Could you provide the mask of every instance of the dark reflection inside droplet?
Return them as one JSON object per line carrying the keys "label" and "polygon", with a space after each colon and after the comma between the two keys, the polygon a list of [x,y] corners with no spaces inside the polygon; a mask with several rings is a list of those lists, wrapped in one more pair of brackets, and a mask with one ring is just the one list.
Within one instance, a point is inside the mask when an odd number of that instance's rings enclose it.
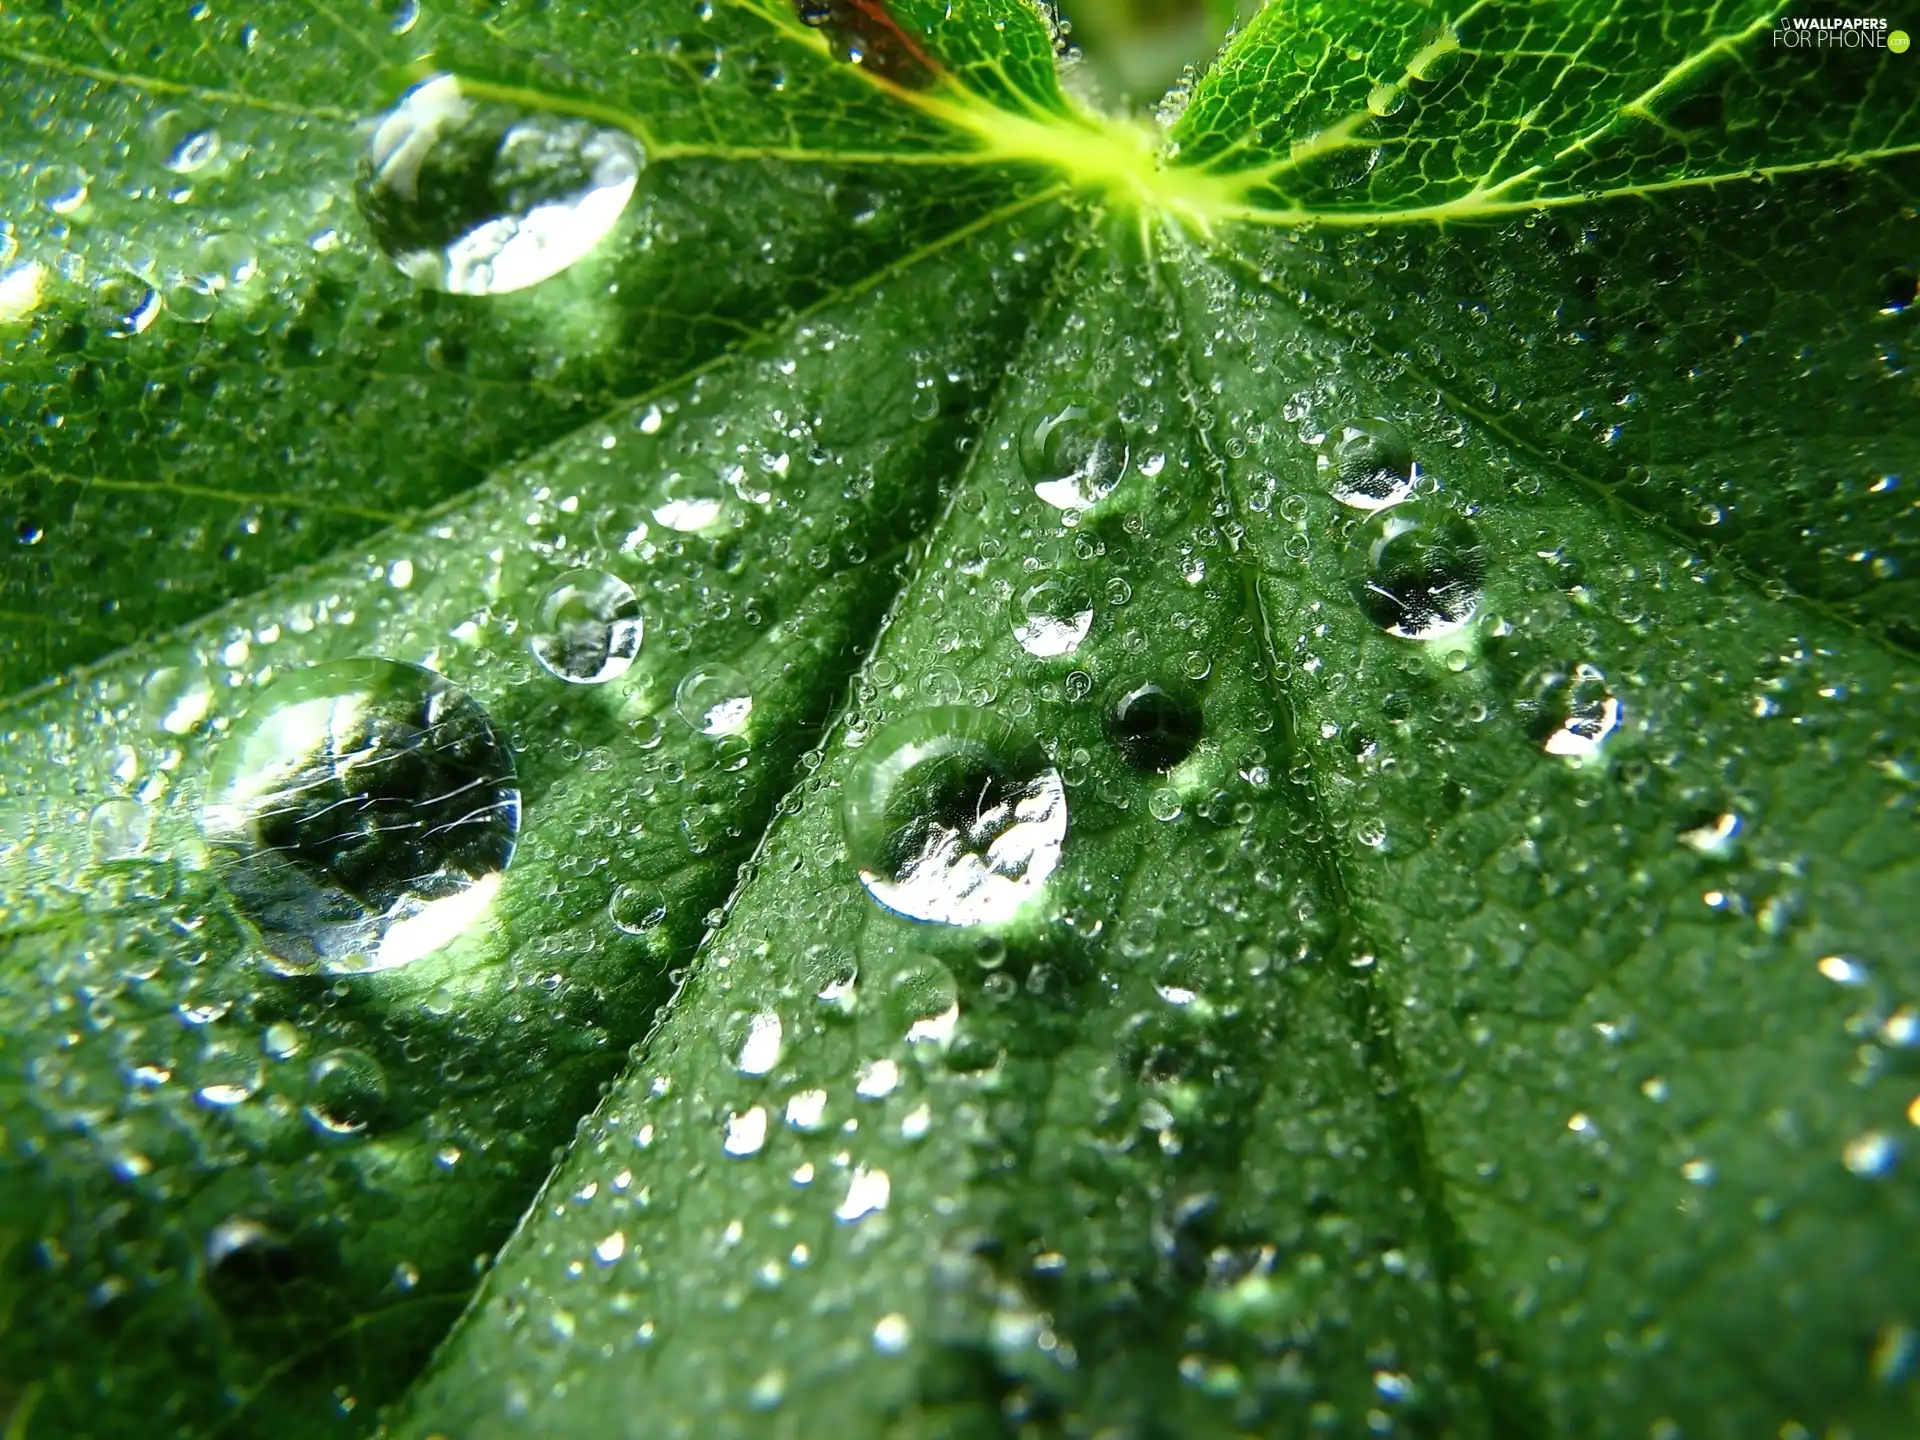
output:
{"label": "dark reflection inside droplet", "polygon": [[1453,633],[1471,622],[1481,604],[1488,568],[1487,552],[1476,527],[1464,516],[1413,501],[1382,512],[1355,533],[1353,551],[1358,568],[1352,582],[1354,597],[1369,620],[1390,635],[1415,640],[1432,640]]}
{"label": "dark reflection inside droplet", "polygon": [[350,971],[389,969],[431,952],[463,928],[485,904],[513,853],[521,809],[512,758],[481,707],[439,675],[418,666],[366,658],[294,671],[266,687],[218,758],[206,812],[207,837],[223,863],[222,882],[275,956],[290,967]]}
{"label": "dark reflection inside droplet", "polygon": [[1105,721],[1106,736],[1130,767],[1141,772],[1166,772],[1183,761],[1196,746],[1203,732],[1203,711],[1197,699],[1181,685],[1138,678],[1121,686],[1108,706]]}
{"label": "dark reflection inside droplet", "polygon": [[1405,501],[1415,488],[1415,471],[1411,447],[1403,432],[1389,421],[1370,416],[1337,425],[1329,435],[1320,459],[1321,468],[1329,473],[1334,499],[1359,510],[1378,510]]}
{"label": "dark reflection inside droplet", "polygon": [[207,1291],[224,1310],[245,1310],[259,1304],[263,1299],[300,1279],[304,1269],[298,1254],[286,1239],[258,1220],[237,1215],[219,1223],[207,1234],[203,1254],[203,1275]]}

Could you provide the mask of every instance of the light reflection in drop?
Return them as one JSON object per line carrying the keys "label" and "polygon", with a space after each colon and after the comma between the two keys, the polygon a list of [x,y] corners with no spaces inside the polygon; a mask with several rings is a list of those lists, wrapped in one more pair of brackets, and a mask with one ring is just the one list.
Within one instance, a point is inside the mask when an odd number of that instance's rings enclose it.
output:
{"label": "light reflection in drop", "polygon": [[293,671],[266,686],[216,758],[204,814],[206,838],[221,863],[221,879],[242,913],[258,928],[266,948],[287,968],[341,974],[392,969],[439,949],[483,912],[512,856],[520,819],[520,800],[512,757],[481,707],[438,674],[415,665],[361,658]]}
{"label": "light reflection in drop", "polygon": [[1112,493],[1126,473],[1130,457],[1130,445],[1125,424],[1111,408],[1090,397],[1079,396],[1060,399],[1024,421],[1018,445],[1022,464],[1038,498],[1061,510],[1076,511],[1091,508]]}
{"label": "light reflection in drop", "polygon": [[557,274],[582,258],[615,227],[635,188],[645,155],[628,134],[574,117],[526,113],[467,95],[456,76],[441,74],[416,85],[381,122],[372,137],[356,193],[376,237],[402,270],[417,279],[459,294],[488,295],[524,289]]}
{"label": "light reflection in drop", "polygon": [[1464,516],[1409,501],[1378,513],[1355,533],[1355,549],[1359,571],[1353,582],[1353,595],[1368,619],[1391,636],[1416,640],[1434,640],[1453,633],[1470,624],[1482,601],[1488,565],[1485,547],[1474,524]]}
{"label": "light reflection in drop", "polygon": [[1005,921],[1038,896],[1061,859],[1069,819],[1063,780],[1037,744],[988,712],[962,707],[944,707],[913,714],[886,727],[872,740],[848,782],[842,819],[861,882],[881,905],[908,918],[952,925],[990,924]]}
{"label": "light reflection in drop", "polygon": [[641,648],[645,626],[635,591],[621,579],[596,569],[578,569],[561,574],[542,600],[530,646],[534,657],[550,674],[574,684],[600,684],[614,679],[628,671]]}
{"label": "light reflection in drop", "polygon": [[1010,616],[1014,638],[1024,651],[1037,658],[1052,658],[1073,653],[1085,639],[1094,621],[1094,605],[1084,587],[1069,579],[1049,577],[1022,584],[1013,597]]}
{"label": "light reflection in drop", "polygon": [[730,667],[718,664],[697,667],[687,673],[676,688],[675,711],[694,730],[715,738],[742,734],[747,730],[754,707],[751,691],[743,677]]}

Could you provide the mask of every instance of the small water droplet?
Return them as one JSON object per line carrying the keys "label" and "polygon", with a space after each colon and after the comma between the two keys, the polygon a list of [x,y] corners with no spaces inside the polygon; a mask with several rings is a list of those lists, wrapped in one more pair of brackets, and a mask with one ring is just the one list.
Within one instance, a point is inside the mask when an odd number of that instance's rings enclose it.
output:
{"label": "small water droplet", "polygon": [[882,1058],[862,1065],[855,1087],[856,1094],[867,1099],[881,1098],[891,1093],[899,1083],[900,1073],[898,1064],[894,1060]]}
{"label": "small water droplet", "polygon": [[953,925],[991,924],[1007,920],[1039,894],[1060,861],[1069,819],[1062,779],[1038,744],[989,712],[961,707],[942,707],[910,715],[889,725],[870,741],[848,780],[842,820],[860,880],[879,904],[909,918]]}
{"label": "small water droplet", "polygon": [[1369,112],[1376,117],[1385,118],[1394,115],[1404,107],[1407,97],[1405,89],[1400,85],[1389,83],[1378,83],[1370,90],[1366,102]]}
{"label": "small water droplet", "polygon": [[824,1089],[812,1088],[797,1092],[789,1097],[785,1111],[785,1122],[792,1128],[805,1132],[814,1132],[824,1127],[825,1114],[829,1097]]}
{"label": "small water droplet", "polygon": [[1416,473],[1410,444],[1401,430],[1391,422],[1380,418],[1363,418],[1335,426],[1322,448],[1316,464],[1329,478],[1331,495],[1341,503],[1360,510],[1377,511],[1406,501],[1415,489]]}
{"label": "small water droplet", "polygon": [[1367,618],[1390,636],[1429,641],[1459,631],[1473,619],[1482,598],[1488,563],[1484,545],[1473,523],[1463,516],[1409,502],[1381,512],[1355,532],[1354,550],[1361,572],[1351,586],[1356,599]]}
{"label": "small water droplet", "polygon": [[586,685],[604,683],[625,674],[639,653],[644,635],[644,621],[636,594],[625,581],[597,569],[576,569],[559,576],[542,600],[530,644],[533,656],[551,674],[570,683]]}
{"label": "small water droplet", "polygon": [[32,176],[31,189],[36,199],[53,213],[64,216],[75,212],[85,205],[90,193],[90,178],[78,166],[66,163],[54,163],[41,168]]}
{"label": "small water droplet", "polygon": [[1920,271],[1910,268],[1900,267],[1888,272],[1881,280],[1881,297],[1880,314],[1890,316],[1904,314],[1920,300]]}
{"label": "small water droplet", "polygon": [[194,276],[204,288],[213,291],[245,287],[258,273],[259,261],[257,248],[249,238],[237,232],[225,231],[212,234],[202,241],[196,254]]}
{"label": "small water droplet", "polygon": [[196,277],[183,280],[169,288],[165,304],[168,313],[178,320],[192,324],[202,324],[210,319],[216,307],[216,291],[202,279]]}
{"label": "small water droplet", "polygon": [[750,688],[739,672],[726,665],[698,666],[686,673],[675,690],[675,710],[682,720],[699,733],[720,737],[744,733],[748,727],[754,704]]}
{"label": "small water droplet", "polygon": [[1065,511],[1091,508],[1111,493],[1124,477],[1131,452],[1125,425],[1111,408],[1088,397],[1069,397],[1029,417],[1021,429],[1019,450],[1021,462],[1037,496],[1047,503]]}
{"label": "small water droplet", "polygon": [[520,290],[548,279],[581,259],[614,229],[635,188],[645,155],[627,133],[558,114],[528,114],[465,94],[457,78],[442,74],[416,85],[375,130],[356,190],[376,239],[406,274],[459,294],[486,295]]}
{"label": "small water droplet", "polygon": [[615,889],[609,901],[608,912],[613,924],[624,933],[636,935],[646,934],[656,929],[666,918],[668,908],[657,892],[644,887],[621,885]]}
{"label": "small water droplet", "polygon": [[390,969],[431,953],[459,933],[485,908],[511,858],[521,814],[512,756],[479,705],[432,670],[393,661],[361,658],[290,671],[262,689],[216,758],[203,822],[209,843],[222,860],[222,879],[240,909],[258,927],[267,949],[290,967],[346,973]]}
{"label": "small water droplet", "polygon": [[682,533],[695,534],[717,528],[725,516],[725,503],[715,483],[696,476],[675,472],[665,477],[663,499],[651,509],[652,518],[660,525]]}
{"label": "small water droplet", "polygon": [[1197,745],[1203,730],[1203,711],[1197,699],[1183,684],[1136,678],[1117,686],[1104,717],[1105,734],[1129,767],[1141,772],[1166,773],[1184,760]]}
{"label": "small water droplet", "polygon": [[1014,638],[1027,653],[1038,658],[1050,658],[1073,653],[1090,632],[1095,608],[1087,588],[1070,578],[1049,577],[1023,584],[1015,593],[1009,610]]}
{"label": "small water droplet", "polygon": [[1837,954],[1830,954],[1817,961],[1818,972],[1825,978],[1846,988],[1857,988],[1866,984],[1868,979],[1868,971],[1865,965],[1855,959]]}

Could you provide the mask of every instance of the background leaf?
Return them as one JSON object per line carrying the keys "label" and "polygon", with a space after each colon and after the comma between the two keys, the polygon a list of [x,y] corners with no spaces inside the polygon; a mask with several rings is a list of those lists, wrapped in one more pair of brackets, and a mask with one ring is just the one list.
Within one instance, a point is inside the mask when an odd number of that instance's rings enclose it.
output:
{"label": "background leaf", "polygon": [[[262,7],[232,22],[141,7],[10,16],[0,46],[30,102],[10,112],[5,466],[22,544],[8,556],[5,982],[4,1374],[19,1434],[356,1433],[402,1392],[579,1121],[574,1144],[396,1421],[398,1433],[1332,1433],[1899,1434],[1914,1422],[1911,1230],[1915,696],[1902,588],[1916,529],[1909,501],[1916,91],[1894,54],[1774,49],[1771,12],[1500,5],[1270,8],[1229,42],[1166,139],[1064,98],[1044,23],[1022,6],[639,9]],[[358,654],[425,663],[476,697],[514,750],[527,820],[487,922],[406,968],[359,976],[286,973],[200,834],[209,760],[275,675]],[[516,295],[436,295],[397,273],[351,199],[366,135],[405,86],[444,70],[487,112],[623,132],[647,161],[615,233],[562,275]],[[876,906],[855,874],[840,810],[900,718],[981,706],[1037,739],[1067,798],[1069,835],[1040,903],[999,927],[920,924]],[[635,588],[647,634],[634,668],[606,686],[563,685],[527,653],[542,595],[580,564]],[[1037,421],[1072,411],[1121,439],[1067,510],[1033,458]],[[1198,739],[1148,764],[1111,707],[1146,680],[1193,707]],[[1369,551],[1414,521],[1445,543],[1410,572]],[[746,725],[714,735],[699,696],[725,693]],[[355,1123],[324,1123],[350,1061]]]}

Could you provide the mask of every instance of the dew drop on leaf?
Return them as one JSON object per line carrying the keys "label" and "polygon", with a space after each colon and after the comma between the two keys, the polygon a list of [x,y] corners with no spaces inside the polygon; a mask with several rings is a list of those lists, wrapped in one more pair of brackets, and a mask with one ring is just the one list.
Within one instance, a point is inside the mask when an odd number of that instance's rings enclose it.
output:
{"label": "dew drop on leaf", "polygon": [[1415,640],[1436,639],[1458,631],[1472,620],[1483,596],[1487,567],[1486,549],[1476,528],[1465,516],[1409,503],[1379,513],[1357,531],[1353,542],[1359,570],[1351,588],[1366,618],[1390,635]]}
{"label": "dew drop on leaf", "polygon": [[682,719],[696,731],[714,737],[738,735],[746,732],[754,706],[750,688],[739,672],[725,665],[704,665],[689,671],[676,688],[675,709]]}
{"label": "dew drop on leaf", "polygon": [[717,490],[702,480],[676,472],[666,477],[664,498],[651,511],[654,520],[664,527],[683,533],[695,534],[718,527],[725,514],[724,502]]}
{"label": "dew drop on leaf", "polygon": [[1730,854],[1743,827],[1742,818],[1735,812],[1727,811],[1703,819],[1681,831],[1679,837],[1682,842],[1697,853],[1718,858]]}
{"label": "dew drop on leaf", "polygon": [[1131,449],[1124,423],[1112,409],[1088,397],[1071,397],[1056,402],[1029,417],[1020,432],[1020,460],[1037,496],[1047,503],[1065,511],[1091,508],[1112,493],[1125,475]]}
{"label": "dew drop on leaf", "polygon": [[847,783],[842,815],[849,848],[863,884],[879,904],[908,918],[952,925],[992,924],[1007,920],[1039,894],[1061,859],[1068,819],[1064,783],[1038,743],[988,712],[956,705],[917,712],[887,726],[869,742]]}
{"label": "dew drop on leaf", "polygon": [[147,126],[147,135],[155,157],[166,169],[180,175],[193,175],[205,170],[219,158],[222,148],[221,138],[216,128],[203,116],[179,109],[168,109],[156,114]]}
{"label": "dew drop on leaf", "polygon": [[1107,707],[1104,722],[1106,736],[1129,767],[1140,772],[1165,773],[1183,761],[1197,745],[1203,730],[1203,712],[1197,699],[1181,684],[1136,677],[1119,685]]}
{"label": "dew drop on leaf", "polygon": [[385,1073],[376,1061],[359,1050],[340,1048],[318,1057],[311,1066],[305,1116],[316,1131],[329,1137],[347,1137],[363,1133],[376,1120],[386,1104],[387,1084]]}
{"label": "dew drop on leaf", "polygon": [[204,288],[213,291],[242,287],[252,280],[259,270],[259,258],[256,246],[247,236],[233,231],[221,231],[208,236],[200,245],[194,263],[194,276]]}
{"label": "dew drop on leaf", "polygon": [[587,685],[608,682],[627,672],[639,653],[644,638],[644,620],[635,591],[618,577],[595,569],[575,569],[558,577],[541,601],[529,648],[540,665],[553,675],[570,683]]}
{"label": "dew drop on leaf", "polygon": [[624,934],[643,935],[655,931],[667,916],[667,907],[654,890],[628,885],[621,885],[615,889],[609,901],[608,912],[613,925]]}
{"label": "dew drop on leaf", "polygon": [[382,659],[356,659],[291,671],[264,687],[215,760],[202,824],[228,890],[271,954],[291,969],[353,974],[402,966],[443,946],[483,912],[512,856],[520,820],[520,799],[512,756],[482,707],[439,675],[422,667]]}
{"label": "dew drop on leaf", "polygon": [[136,854],[145,848],[150,828],[150,818],[146,807],[136,798],[124,796],[103,801],[92,809],[88,819],[89,842],[94,858],[108,861]]}
{"label": "dew drop on leaf", "polygon": [[203,324],[211,318],[216,307],[216,293],[202,278],[194,277],[182,280],[170,288],[165,302],[168,313],[177,320],[192,324]]}
{"label": "dew drop on leaf", "polygon": [[146,331],[161,312],[161,299],[155,288],[135,275],[123,273],[110,276],[98,287],[93,298],[104,333],[113,338],[130,338]]}
{"label": "dew drop on leaf", "polygon": [[74,164],[55,163],[43,167],[34,173],[31,188],[36,199],[56,215],[69,215],[79,210],[89,198],[91,182],[87,174]]}
{"label": "dew drop on leaf", "polygon": [[457,78],[442,73],[412,88],[373,134],[357,187],[358,200],[376,238],[400,268],[415,279],[459,294],[482,295],[518,291],[552,277],[581,259],[614,228],[634,191],[645,155],[626,133],[571,117],[529,114],[467,95]]}
{"label": "dew drop on leaf", "polygon": [[1519,706],[1528,715],[1530,732],[1547,754],[1578,760],[1595,753],[1605,739],[1617,730],[1624,716],[1620,702],[1610,691],[1604,673],[1590,664],[1581,662],[1568,666],[1550,667],[1534,676],[1531,697]]}
{"label": "dew drop on leaf", "polygon": [[1416,478],[1411,447],[1398,427],[1381,418],[1363,418],[1335,426],[1325,442],[1316,463],[1328,475],[1333,499],[1358,510],[1375,511],[1399,504],[1412,494]]}
{"label": "dew drop on leaf", "polygon": [[1050,658],[1073,653],[1086,638],[1094,618],[1093,600],[1085,587],[1068,578],[1054,577],[1033,580],[1020,586],[1013,597],[1010,614],[1014,638],[1024,651],[1037,658]]}

